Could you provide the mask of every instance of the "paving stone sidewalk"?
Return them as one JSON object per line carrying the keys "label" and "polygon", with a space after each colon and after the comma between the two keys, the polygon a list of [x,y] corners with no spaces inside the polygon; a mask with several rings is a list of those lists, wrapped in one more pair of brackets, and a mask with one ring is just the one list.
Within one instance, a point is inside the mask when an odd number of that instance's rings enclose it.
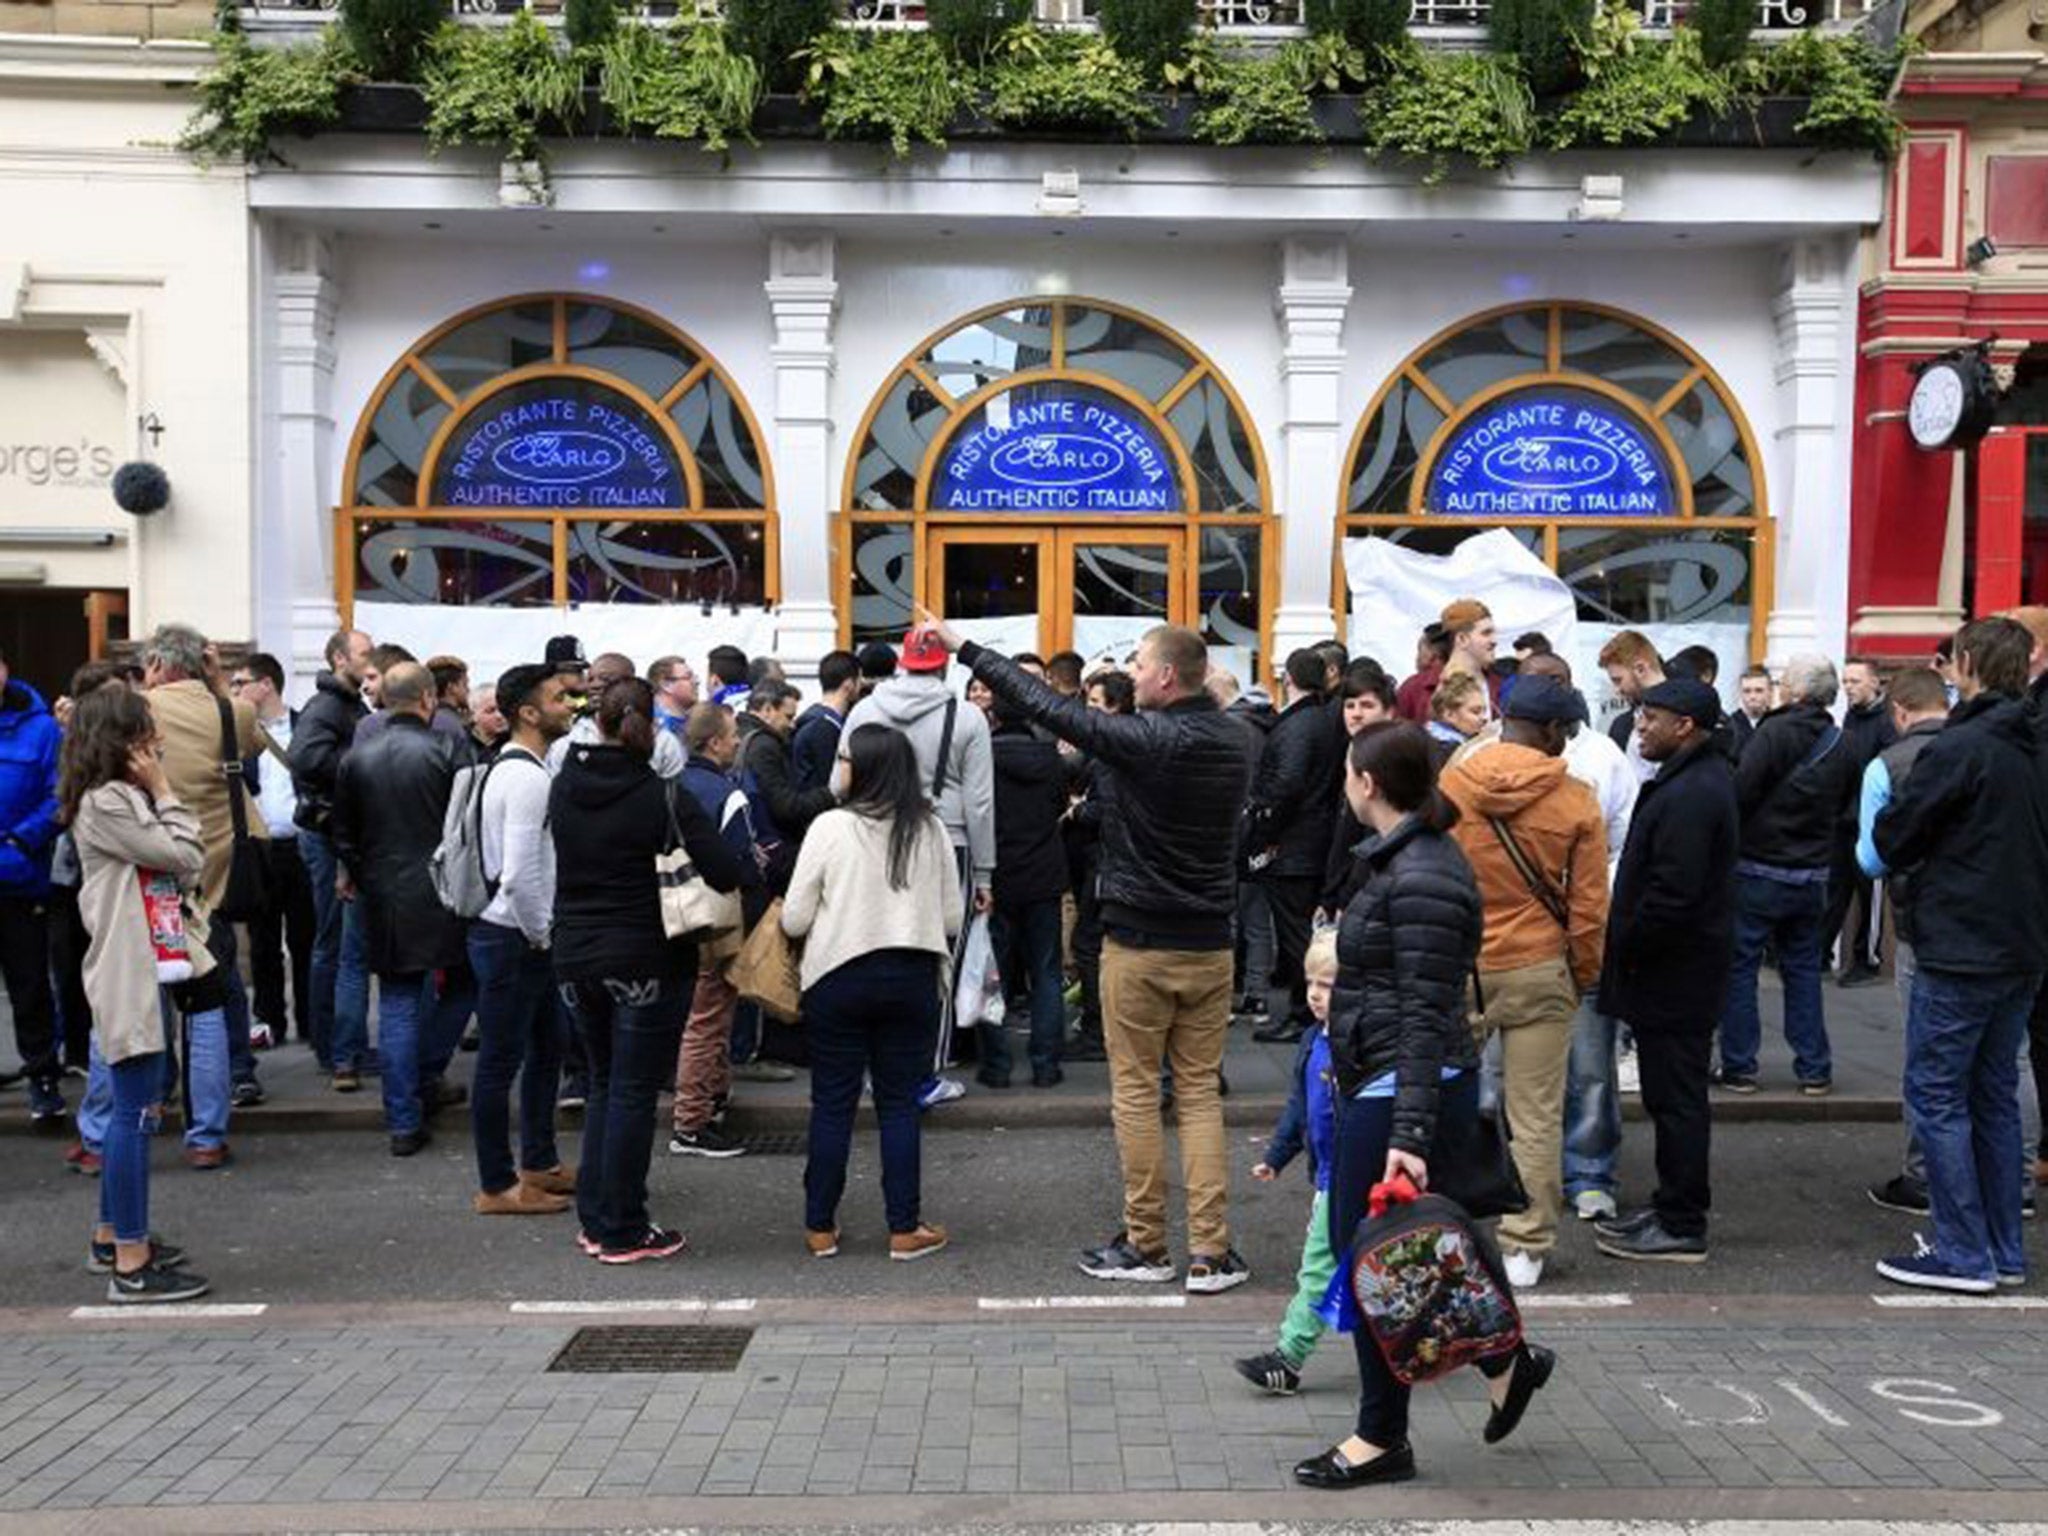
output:
{"label": "paving stone sidewalk", "polygon": [[[1081,1322],[761,1327],[733,1374],[571,1375],[544,1370],[576,1324],[351,1327],[87,1324],[9,1336],[0,1352],[0,1511],[108,1506],[243,1505],[805,1495],[1279,1493],[1293,1462],[1344,1435],[1353,1401],[1348,1340],[1325,1341],[1298,1399],[1261,1399],[1230,1371],[1229,1359],[1263,1344],[1262,1329],[1179,1319],[1154,1325]],[[2032,1312],[1849,1316],[1792,1324],[1532,1317],[1532,1329],[1559,1349],[1564,1367],[1510,1445],[1482,1449],[1483,1388],[1470,1373],[1417,1393],[1414,1438],[1427,1480],[1463,1490],[1941,1490],[2024,1493],[2048,1490],[2048,1345]]]}

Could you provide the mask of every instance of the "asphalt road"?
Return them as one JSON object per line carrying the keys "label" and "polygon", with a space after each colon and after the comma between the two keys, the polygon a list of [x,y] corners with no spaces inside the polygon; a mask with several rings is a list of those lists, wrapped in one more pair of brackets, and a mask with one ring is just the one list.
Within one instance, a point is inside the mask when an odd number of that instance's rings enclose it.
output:
{"label": "asphalt road", "polygon": [[[858,1298],[1067,1295],[1098,1289],[1072,1267],[1076,1250],[1109,1237],[1117,1224],[1119,1183],[1110,1133],[1079,1129],[930,1131],[925,1140],[925,1216],[952,1229],[953,1250],[915,1266],[887,1263],[873,1132],[863,1125],[841,1220],[848,1236],[841,1258],[814,1262],[802,1252],[801,1156],[751,1156],[719,1163],[669,1157],[658,1139],[651,1182],[655,1218],[686,1229],[693,1249],[677,1262],[601,1268],[575,1251],[571,1218],[477,1218],[468,1207],[475,1185],[465,1119],[452,1114],[435,1145],[416,1159],[393,1160],[377,1134],[245,1134],[233,1167],[210,1175],[185,1169],[170,1139],[156,1145],[152,1196],[158,1229],[189,1248],[221,1300],[300,1304],[454,1302],[647,1297]],[[1870,1271],[1875,1258],[1909,1245],[1913,1219],[1875,1209],[1862,1191],[1896,1169],[1897,1127],[1748,1124],[1721,1128],[1716,1150],[1717,1209],[1712,1258],[1705,1266],[1620,1265],[1595,1253],[1587,1230],[1570,1221],[1543,1288],[1554,1291],[1867,1296],[1886,1287]],[[98,1185],[63,1168],[57,1139],[0,1136],[0,1295],[17,1307],[98,1301],[101,1287],[80,1264]],[[1260,1141],[1233,1130],[1233,1217],[1237,1243],[1277,1307],[1290,1289],[1310,1192],[1298,1167],[1269,1187],[1248,1178]],[[1623,1156],[1626,1189],[1649,1187],[1649,1137],[1632,1127]],[[2029,1233],[2035,1276],[2048,1272],[2040,1231]]]}

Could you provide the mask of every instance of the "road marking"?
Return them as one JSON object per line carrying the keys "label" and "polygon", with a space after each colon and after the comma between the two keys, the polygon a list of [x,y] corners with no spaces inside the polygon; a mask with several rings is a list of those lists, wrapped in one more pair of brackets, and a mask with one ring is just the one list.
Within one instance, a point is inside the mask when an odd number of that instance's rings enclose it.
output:
{"label": "road marking", "polygon": [[68,1314],[74,1320],[102,1320],[112,1318],[174,1317],[243,1318],[260,1316],[268,1310],[268,1303],[206,1303],[192,1302],[160,1304],[114,1304],[76,1307]]}
{"label": "road marking", "polygon": [[1517,1295],[1516,1302],[1521,1309],[1594,1310],[1624,1308],[1634,1305],[1631,1293],[1589,1293],[1543,1292],[1542,1293]]}
{"label": "road marking", "polygon": [[700,1298],[653,1298],[643,1299],[533,1301],[515,1301],[508,1308],[514,1314],[539,1315],[619,1314],[693,1312],[749,1312],[755,1310],[757,1302],[751,1298],[712,1300]]}
{"label": "road marking", "polygon": [[978,1309],[985,1311],[1025,1311],[1079,1309],[1177,1309],[1187,1306],[1187,1297],[1182,1294],[1137,1294],[1133,1295],[1096,1294],[1074,1296],[978,1297]]}
{"label": "road marking", "polygon": [[1850,1421],[1829,1409],[1813,1394],[1800,1386],[1793,1379],[1781,1378],[1775,1382],[1781,1389],[1832,1428],[1850,1428]]}
{"label": "road marking", "polygon": [[1985,1309],[2008,1310],[2048,1310],[2048,1297],[2006,1296],[1977,1296],[1946,1294],[1899,1295],[1872,1295],[1872,1301],[1881,1308],[1894,1309]]}

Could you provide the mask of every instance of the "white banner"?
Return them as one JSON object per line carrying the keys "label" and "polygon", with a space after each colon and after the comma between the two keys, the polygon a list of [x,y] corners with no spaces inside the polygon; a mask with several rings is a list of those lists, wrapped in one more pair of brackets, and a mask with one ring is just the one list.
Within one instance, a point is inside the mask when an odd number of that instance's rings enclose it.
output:
{"label": "white banner", "polygon": [[1419,634],[1454,600],[1473,597],[1485,603],[1495,618],[1501,652],[1507,654],[1516,635],[1539,630],[1578,667],[1573,651],[1577,622],[1575,601],[1567,585],[1507,529],[1494,529],[1464,540],[1450,555],[1429,555],[1378,537],[1347,537],[1342,548],[1350,597],[1349,646],[1352,654],[1375,657],[1397,682],[1411,673]]}

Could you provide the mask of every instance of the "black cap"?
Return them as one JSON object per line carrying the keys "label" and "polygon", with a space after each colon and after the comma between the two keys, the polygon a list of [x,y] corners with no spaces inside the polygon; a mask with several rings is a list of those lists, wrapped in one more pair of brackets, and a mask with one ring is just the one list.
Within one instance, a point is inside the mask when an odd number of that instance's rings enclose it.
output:
{"label": "black cap", "polygon": [[1704,730],[1711,730],[1721,722],[1723,711],[1719,695],[1712,686],[1691,678],[1670,678],[1644,691],[1639,702],[1641,707],[1653,707],[1690,718]]}
{"label": "black cap", "polygon": [[573,635],[564,635],[548,640],[545,651],[544,663],[550,671],[564,671],[587,670],[588,663],[579,638]]}
{"label": "black cap", "polygon": [[1590,718],[1584,699],[1578,692],[1555,677],[1541,674],[1517,675],[1506,691],[1502,711],[1504,717],[1542,723],[1585,723]]}

